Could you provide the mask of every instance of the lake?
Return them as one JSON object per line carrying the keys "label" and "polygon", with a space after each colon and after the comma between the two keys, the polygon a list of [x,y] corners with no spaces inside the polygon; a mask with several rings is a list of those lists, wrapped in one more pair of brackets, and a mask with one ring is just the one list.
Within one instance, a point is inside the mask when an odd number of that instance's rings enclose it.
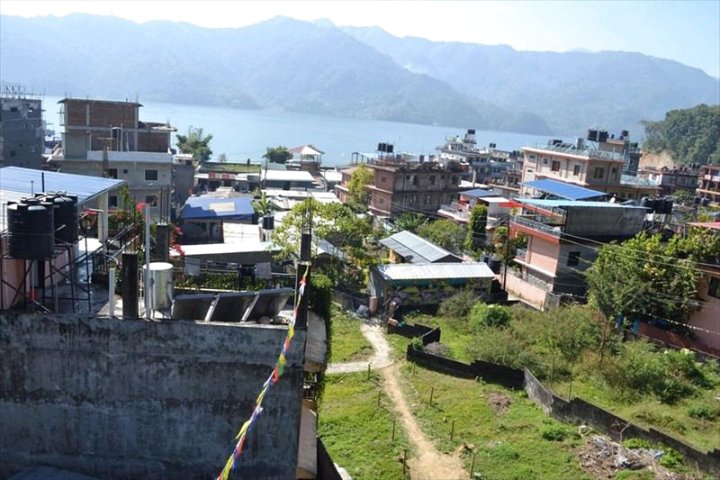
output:
{"label": "lake", "polygon": [[[230,161],[243,161],[249,158],[254,162],[261,162],[266,147],[281,145],[288,147],[312,144],[324,152],[323,165],[348,165],[353,152],[374,152],[378,143],[383,142],[395,145],[395,152],[409,152],[421,154],[436,154],[436,147],[443,145],[447,136],[464,135],[466,129],[462,128],[349,118],[274,110],[248,110],[210,106],[152,102],[141,101],[140,120],[152,122],[168,122],[181,133],[186,133],[189,126],[202,127],[205,133],[214,135],[210,145],[216,159],[223,152]],[[477,144],[483,146],[494,142],[500,150],[518,150],[521,146],[547,143],[548,137],[506,132],[476,130]],[[59,134],[62,130],[57,112],[59,108],[58,102],[62,97],[44,96],[45,121]]]}

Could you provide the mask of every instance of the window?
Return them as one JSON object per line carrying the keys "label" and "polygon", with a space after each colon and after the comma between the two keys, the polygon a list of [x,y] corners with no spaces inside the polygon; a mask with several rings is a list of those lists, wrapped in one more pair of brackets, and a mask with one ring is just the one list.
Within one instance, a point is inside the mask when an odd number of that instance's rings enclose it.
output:
{"label": "window", "polygon": [[432,198],[431,194],[426,194],[424,200],[424,204],[426,205],[430,205],[432,200]]}
{"label": "window", "polygon": [[435,185],[435,177],[436,176],[432,175],[429,177],[430,185]]}
{"label": "window", "polygon": [[604,176],[604,168],[602,167],[595,167],[593,178],[596,179],[602,179]]}
{"label": "window", "polygon": [[145,198],[145,203],[149,204],[151,206],[157,206],[157,199],[155,195],[147,195]]}
{"label": "window", "polygon": [[415,175],[413,175],[412,178],[412,184],[414,185],[418,185],[418,177]]}
{"label": "window", "polygon": [[158,180],[158,171],[153,169],[148,170],[147,168],[145,171],[145,180],[148,181],[154,181]]}
{"label": "window", "polygon": [[708,295],[712,296],[716,298],[720,298],[720,278],[715,277],[711,277],[709,281],[708,294]]}
{"label": "window", "polygon": [[412,194],[407,197],[408,199],[408,204],[411,205],[415,205],[416,201],[416,197],[415,194]]}
{"label": "window", "polygon": [[117,176],[118,174],[117,169],[113,168],[109,168],[107,171],[107,178],[117,179],[118,178]]}
{"label": "window", "polygon": [[458,177],[454,175],[453,175],[451,179],[451,183],[453,184],[457,184],[458,182]]}
{"label": "window", "polygon": [[574,176],[578,176],[580,173],[580,165],[574,165],[573,170],[573,174]]}
{"label": "window", "polygon": [[108,201],[108,206],[111,208],[117,208],[118,206],[118,197],[115,195],[110,195]]}
{"label": "window", "polygon": [[385,176],[381,176],[380,178],[380,182],[384,184],[385,182],[386,184],[386,178]]}
{"label": "window", "polygon": [[128,174],[128,170],[127,169],[123,169],[123,174],[126,175]]}
{"label": "window", "polygon": [[10,157],[15,157],[16,155],[16,151],[12,150],[10,152]]}
{"label": "window", "polygon": [[551,166],[551,170],[555,172],[559,171],[560,169],[561,162],[559,161],[553,161]]}
{"label": "window", "polygon": [[575,266],[579,265],[579,261],[581,253],[580,251],[572,251],[568,253],[568,257],[567,264],[569,266]]}

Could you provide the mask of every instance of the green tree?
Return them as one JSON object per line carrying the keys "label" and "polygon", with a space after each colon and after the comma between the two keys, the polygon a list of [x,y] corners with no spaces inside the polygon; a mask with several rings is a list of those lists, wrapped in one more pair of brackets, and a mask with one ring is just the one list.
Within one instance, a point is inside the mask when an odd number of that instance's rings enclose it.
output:
{"label": "green tree", "polygon": [[487,214],[487,209],[485,205],[478,202],[473,208],[471,212],[464,246],[466,251],[476,254],[480,253],[484,248],[486,236]]}
{"label": "green tree", "polygon": [[675,162],[683,164],[696,163],[694,164],[720,163],[720,105],[711,106],[699,105],[694,108],[674,110],[667,112],[663,121],[644,121],[646,136],[643,146],[645,150],[653,152],[666,151],[670,152]]}
{"label": "green tree", "polygon": [[203,163],[208,161],[212,154],[209,144],[213,137],[213,134],[204,135],[203,129],[190,126],[188,129],[188,134],[186,135],[177,134],[176,137],[177,141],[176,144],[179,150],[183,153],[192,154],[194,163]]}
{"label": "green tree", "polygon": [[364,164],[360,164],[353,172],[348,184],[349,196],[349,204],[355,211],[367,211],[367,206],[369,194],[366,187],[373,182],[374,175],[374,171]]}
{"label": "green tree", "polygon": [[454,253],[458,253],[462,252],[464,243],[466,236],[466,229],[462,226],[451,220],[445,219],[441,219],[425,223],[418,228],[417,234],[441,247]]}
{"label": "green tree", "polygon": [[265,192],[260,192],[260,198],[253,201],[253,207],[258,216],[262,217],[268,215],[274,211],[275,207],[273,203],[267,199]]}
{"label": "green tree", "polygon": [[285,164],[288,160],[292,158],[292,155],[286,147],[281,145],[276,147],[267,147],[266,152],[263,156],[263,158],[272,163]]}
{"label": "green tree", "polygon": [[417,234],[418,229],[427,222],[427,218],[421,214],[408,212],[404,212],[397,217],[394,222],[396,230],[401,231],[409,231]]}

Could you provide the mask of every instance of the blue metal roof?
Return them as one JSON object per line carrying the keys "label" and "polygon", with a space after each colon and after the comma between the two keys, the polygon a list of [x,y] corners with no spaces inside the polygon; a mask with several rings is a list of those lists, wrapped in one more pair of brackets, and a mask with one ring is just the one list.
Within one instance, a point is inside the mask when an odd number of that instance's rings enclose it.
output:
{"label": "blue metal roof", "polygon": [[461,195],[469,197],[475,197],[479,198],[486,197],[496,197],[500,195],[489,190],[479,188],[468,190],[469,191],[460,192]]}
{"label": "blue metal roof", "polygon": [[570,200],[578,200],[600,197],[608,195],[605,193],[589,189],[576,185],[549,179],[543,179],[522,183],[521,185],[535,189],[560,198]]}
{"label": "blue metal roof", "polygon": [[640,207],[628,205],[624,205],[620,203],[614,203],[599,201],[584,201],[562,200],[525,199],[516,199],[520,203],[530,205],[542,208],[572,208],[570,207],[611,208],[638,209],[645,207]]}
{"label": "blue metal roof", "polygon": [[205,219],[220,218],[251,219],[254,213],[252,202],[252,197],[246,197],[221,198],[211,197],[190,197],[183,207],[181,215],[183,219]]}

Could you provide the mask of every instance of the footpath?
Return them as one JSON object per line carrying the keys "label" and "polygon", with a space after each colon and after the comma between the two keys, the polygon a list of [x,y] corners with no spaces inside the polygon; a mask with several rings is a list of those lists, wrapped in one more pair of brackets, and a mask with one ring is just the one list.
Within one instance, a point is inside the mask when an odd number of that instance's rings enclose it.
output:
{"label": "footpath", "polygon": [[361,332],[373,347],[374,353],[369,361],[353,362],[330,364],[327,370],[328,375],[366,371],[370,368],[377,371],[381,374],[383,391],[391,401],[399,422],[404,428],[406,435],[413,447],[416,456],[408,461],[410,475],[413,480],[468,480],[468,474],[463,468],[461,459],[456,455],[446,455],[437,450],[421,429],[411,411],[410,406],[400,386],[398,368],[393,361],[390,347],[385,337],[382,326],[377,323],[362,323]]}

